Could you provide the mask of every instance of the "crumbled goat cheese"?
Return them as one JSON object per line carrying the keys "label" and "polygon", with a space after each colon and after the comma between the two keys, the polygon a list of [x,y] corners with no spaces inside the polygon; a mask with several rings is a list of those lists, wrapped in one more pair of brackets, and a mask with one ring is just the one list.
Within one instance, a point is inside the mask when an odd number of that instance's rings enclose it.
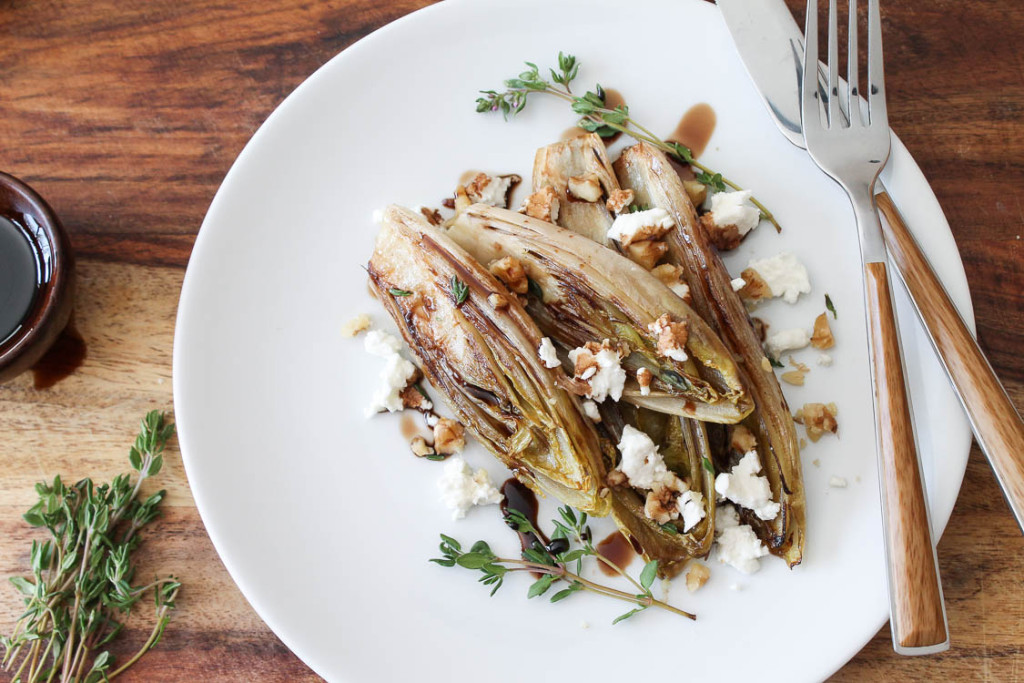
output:
{"label": "crumbled goat cheese", "polygon": [[710,208],[715,225],[722,227],[734,225],[742,237],[760,223],[760,210],[749,202],[753,193],[748,190],[732,192],[718,192],[712,195],[710,201]]}
{"label": "crumbled goat cheese", "polygon": [[744,574],[751,574],[756,572],[760,569],[759,558],[768,554],[768,549],[763,545],[749,525],[740,525],[738,514],[731,506],[718,506],[716,513],[716,543],[719,561],[733,567]]}
{"label": "crumbled goat cheese", "polygon": [[561,364],[554,346],[549,337],[544,337],[542,340],[538,350],[538,356],[545,366],[549,368],[559,368]]}
{"label": "crumbled goat cheese", "polygon": [[586,416],[594,422],[596,423],[601,421],[601,416],[599,412],[597,404],[591,400],[585,400],[582,404],[583,410]]}
{"label": "crumbled goat cheese", "polygon": [[367,416],[383,411],[394,412],[404,409],[400,394],[414,376],[416,372],[415,366],[399,354],[401,343],[396,337],[379,330],[370,330],[366,335],[363,346],[367,352],[385,359],[385,365],[380,374],[380,384],[374,393],[366,412]]}
{"label": "crumbled goat cheese", "polygon": [[381,209],[375,209],[372,213],[372,219],[373,223],[378,224],[382,224],[384,221],[384,211]]}
{"label": "crumbled goat cheese", "polygon": [[751,260],[748,267],[756,271],[766,283],[771,291],[773,297],[781,297],[788,303],[795,303],[801,293],[807,294],[811,291],[808,273],[804,265],[799,262],[794,254],[789,252],[784,252],[769,258]]}
{"label": "crumbled goat cheese", "polygon": [[618,445],[621,457],[618,468],[627,478],[631,486],[644,489],[652,489],[656,485],[669,483],[675,476],[668,469],[655,444],[646,433],[626,424],[623,430],[621,439]]}
{"label": "crumbled goat cheese", "polygon": [[847,481],[844,477],[832,476],[829,481],[829,486],[835,488],[847,488]]}
{"label": "crumbled goat cheese", "polygon": [[481,187],[477,185],[477,196],[472,197],[478,202],[498,207],[505,207],[507,194],[512,182],[512,177],[496,177],[492,176],[486,184]]}
{"label": "crumbled goat cheese", "polygon": [[703,494],[689,490],[681,494],[677,502],[683,521],[683,531],[687,532],[703,519],[706,515],[706,511],[703,503]]}
{"label": "crumbled goat cheese", "polygon": [[832,357],[828,354],[823,353],[818,356],[817,360],[817,364],[821,366],[831,366],[833,361]]}
{"label": "crumbled goat cheese", "polygon": [[[624,389],[626,378],[626,371],[621,367],[619,355],[615,350],[602,348],[596,354],[592,354],[598,366],[589,369],[579,378],[588,382],[590,389],[587,397],[600,403],[610,396],[615,401],[620,400]],[[577,357],[582,353],[591,353],[586,348],[581,347],[569,352],[569,359],[575,366]]]}
{"label": "crumbled goat cheese", "polygon": [[468,510],[474,505],[499,504],[503,497],[499,490],[494,487],[487,471],[481,468],[474,471],[461,456],[452,456],[447,461],[437,485],[443,502],[452,512],[452,518],[456,520],[464,518]]}
{"label": "crumbled goat cheese", "polygon": [[745,454],[738,464],[728,473],[720,473],[715,479],[715,490],[721,496],[743,507],[752,510],[761,520],[773,520],[780,512],[780,504],[772,501],[770,487],[767,477],[757,475],[761,468],[757,452],[752,450]]}
{"label": "crumbled goat cheese", "polygon": [[341,332],[344,337],[355,337],[360,333],[370,328],[371,324],[371,318],[366,314],[360,314],[345,323],[342,327]]}
{"label": "crumbled goat cheese", "polygon": [[650,239],[663,234],[675,226],[675,222],[665,210],[660,208],[655,208],[647,210],[618,214],[607,233],[607,237],[626,245],[637,239]]}
{"label": "crumbled goat cheese", "polygon": [[741,277],[739,278],[735,278],[731,280],[731,286],[734,292],[738,292],[744,288],[747,284],[746,280]]}
{"label": "crumbled goat cheese", "polygon": [[793,328],[772,333],[768,337],[766,341],[767,348],[772,355],[777,358],[784,351],[800,349],[805,347],[809,344],[810,340],[809,336],[806,330],[799,328]]}
{"label": "crumbled goat cheese", "polygon": [[678,362],[685,362],[688,358],[685,348],[685,344],[688,334],[685,323],[673,323],[669,315],[665,314],[647,326],[650,333],[657,338],[657,350],[662,355]]}

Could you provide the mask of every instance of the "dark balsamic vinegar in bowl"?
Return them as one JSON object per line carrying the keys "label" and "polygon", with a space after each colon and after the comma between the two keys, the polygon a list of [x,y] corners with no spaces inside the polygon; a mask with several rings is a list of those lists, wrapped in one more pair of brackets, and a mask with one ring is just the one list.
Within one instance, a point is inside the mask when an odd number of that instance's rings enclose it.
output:
{"label": "dark balsamic vinegar in bowl", "polygon": [[11,219],[0,216],[0,343],[4,342],[20,329],[36,297],[39,283],[40,265],[38,256],[26,230]]}

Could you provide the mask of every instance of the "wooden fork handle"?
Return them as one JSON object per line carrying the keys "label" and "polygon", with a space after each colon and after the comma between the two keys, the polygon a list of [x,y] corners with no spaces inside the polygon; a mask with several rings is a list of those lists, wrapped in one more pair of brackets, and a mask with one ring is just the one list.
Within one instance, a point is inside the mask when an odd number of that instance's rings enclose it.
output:
{"label": "wooden fork handle", "polygon": [[870,262],[865,265],[865,289],[879,447],[881,492],[891,606],[891,628],[895,650],[902,654],[927,654],[948,648],[948,633],[935,551],[932,540],[923,480],[919,463],[886,262]]}
{"label": "wooden fork handle", "polygon": [[916,308],[970,419],[976,440],[988,459],[1019,526],[1024,530],[1024,424],[1009,397],[906,226],[888,194],[883,192],[875,196],[878,206],[886,220],[882,222],[883,232],[888,249],[915,303]]}

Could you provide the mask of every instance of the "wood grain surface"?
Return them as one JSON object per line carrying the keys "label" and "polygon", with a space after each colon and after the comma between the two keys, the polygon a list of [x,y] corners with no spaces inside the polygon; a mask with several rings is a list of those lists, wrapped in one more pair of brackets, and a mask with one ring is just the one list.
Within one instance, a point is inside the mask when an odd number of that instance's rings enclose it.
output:
{"label": "wood grain surface", "polygon": [[890,626],[895,644],[907,650],[935,647],[948,642],[947,629],[923,483],[915,440],[890,283],[885,262],[865,263],[865,285],[879,447],[879,475],[884,484],[882,488],[883,522],[885,529],[890,598],[892,605]]}
{"label": "wood grain surface", "polygon": [[[50,201],[68,228],[80,263],[77,325],[89,351],[78,372],[47,390],[35,390],[28,375],[0,388],[0,577],[25,571],[32,534],[18,517],[31,502],[33,482],[59,472],[69,477],[109,477],[122,470],[137,421],[149,408],[171,408],[171,343],[179,288],[198,227],[220,181],[251,134],[281,100],[311,72],[361,36],[427,3],[423,0],[380,3],[369,0],[279,0],[273,3],[214,3],[192,0],[0,0],[0,168],[29,182]],[[957,0],[883,2],[890,120],[934,187],[955,234],[971,286],[981,343],[1018,409],[1024,406],[1024,133],[1024,64],[1019,46],[1024,29],[1024,3],[1014,0],[967,3]],[[955,510],[938,550],[952,638],[952,649],[934,657],[904,658],[893,653],[887,627],[835,676],[835,680],[1024,680],[1024,541],[982,456],[974,449]],[[281,644],[252,611],[219,562],[195,510],[177,452],[173,448],[158,482],[169,491],[163,515],[142,547],[144,567],[177,573],[187,582],[173,620],[161,644],[124,679],[139,681],[319,681]],[[0,631],[8,631],[21,607],[13,590],[0,585]],[[147,623],[141,613],[121,652],[141,644]],[[794,12],[802,12],[803,1],[789,0]]]}

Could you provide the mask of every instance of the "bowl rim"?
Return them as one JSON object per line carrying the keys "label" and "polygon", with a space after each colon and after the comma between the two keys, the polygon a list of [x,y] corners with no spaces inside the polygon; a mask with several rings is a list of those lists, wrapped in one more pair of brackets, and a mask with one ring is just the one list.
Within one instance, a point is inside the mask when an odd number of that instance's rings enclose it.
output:
{"label": "bowl rim", "polygon": [[[42,239],[49,250],[52,273],[40,286],[31,306],[23,318],[21,328],[0,343],[0,382],[10,378],[31,366],[47,351],[67,324],[70,317],[74,282],[74,259],[67,233],[52,207],[30,185],[10,174],[0,170],[0,216],[17,221],[24,228],[29,228],[36,251]],[[31,217],[36,225],[26,226],[25,216]]]}

